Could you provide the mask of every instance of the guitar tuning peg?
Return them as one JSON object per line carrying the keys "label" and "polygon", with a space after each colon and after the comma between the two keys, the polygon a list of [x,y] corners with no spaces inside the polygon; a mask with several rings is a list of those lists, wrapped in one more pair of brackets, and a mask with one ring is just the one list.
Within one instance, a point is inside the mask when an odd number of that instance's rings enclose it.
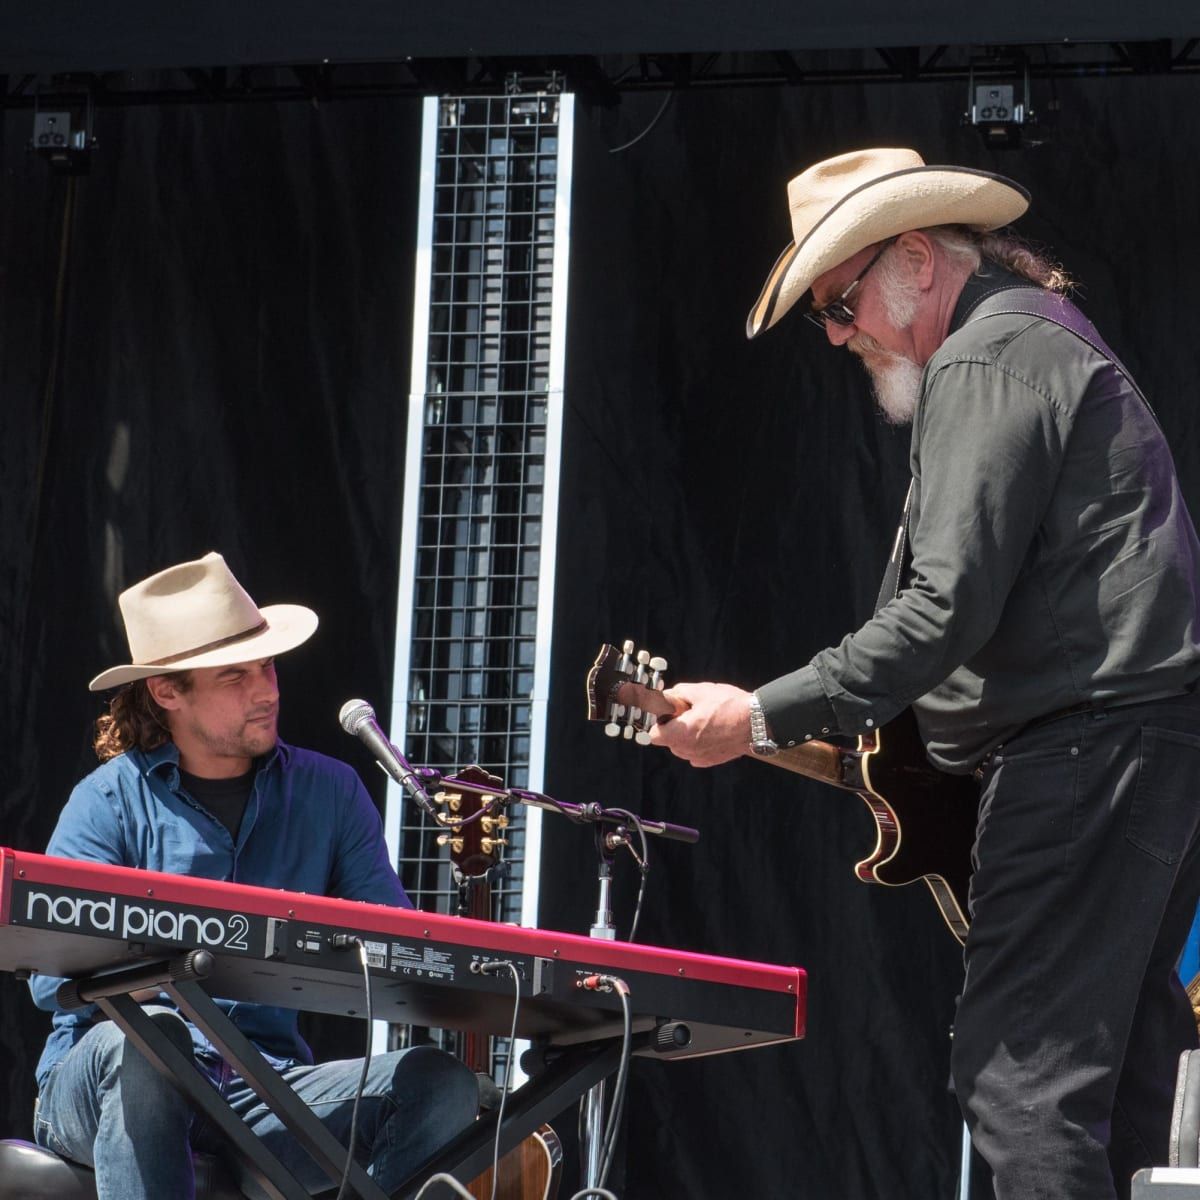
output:
{"label": "guitar tuning peg", "polygon": [[643,649],[638,652],[636,657],[639,664],[644,665],[650,662],[650,655],[648,651]]}
{"label": "guitar tuning peg", "polygon": [[645,746],[649,745],[651,741],[649,733],[640,729],[635,735],[635,740],[638,745]]}
{"label": "guitar tuning peg", "polygon": [[629,675],[633,672],[633,663],[634,643],[630,640],[626,640],[622,646],[622,653],[617,664],[617,671],[622,674]]}
{"label": "guitar tuning peg", "polygon": [[634,728],[630,725],[625,725],[622,730],[622,735],[626,741],[634,737]]}
{"label": "guitar tuning peg", "polygon": [[614,722],[610,722],[604,725],[604,731],[605,735],[611,738],[619,737],[621,733],[621,726]]}
{"label": "guitar tuning peg", "polygon": [[668,663],[666,659],[660,656],[655,656],[649,659],[649,665],[652,671],[659,673],[666,671],[668,667]]}
{"label": "guitar tuning peg", "polygon": [[498,847],[508,845],[507,840],[503,838],[482,837],[480,841],[480,846],[483,854],[488,855],[492,853]]}

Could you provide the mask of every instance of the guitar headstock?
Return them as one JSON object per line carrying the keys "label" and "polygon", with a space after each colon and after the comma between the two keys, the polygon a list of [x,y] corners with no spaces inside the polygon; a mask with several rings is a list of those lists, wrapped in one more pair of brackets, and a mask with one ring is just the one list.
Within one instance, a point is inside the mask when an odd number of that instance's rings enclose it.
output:
{"label": "guitar headstock", "polygon": [[433,798],[439,809],[439,823],[446,828],[437,837],[438,846],[449,846],[450,860],[464,878],[484,877],[499,861],[507,841],[504,834],[510,822],[503,801],[503,781],[475,764],[461,769],[454,777],[445,778]]}
{"label": "guitar headstock", "polygon": [[649,731],[658,718],[676,716],[677,708],[661,694],[665,684],[663,675],[668,665],[664,658],[651,656],[647,650],[635,651],[634,642],[626,640],[620,650],[610,644],[603,644],[587,677],[586,688],[589,721],[604,721],[606,736],[632,739],[643,745],[649,743]]}

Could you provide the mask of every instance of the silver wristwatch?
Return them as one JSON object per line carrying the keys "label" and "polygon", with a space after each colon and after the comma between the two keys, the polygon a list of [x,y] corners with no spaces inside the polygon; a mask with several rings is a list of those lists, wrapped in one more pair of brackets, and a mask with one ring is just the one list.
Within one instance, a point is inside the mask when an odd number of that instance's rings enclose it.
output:
{"label": "silver wristwatch", "polygon": [[767,757],[778,754],[779,746],[770,736],[765,714],[758,696],[755,692],[750,699],[750,728],[751,736],[750,743],[752,751],[757,755]]}

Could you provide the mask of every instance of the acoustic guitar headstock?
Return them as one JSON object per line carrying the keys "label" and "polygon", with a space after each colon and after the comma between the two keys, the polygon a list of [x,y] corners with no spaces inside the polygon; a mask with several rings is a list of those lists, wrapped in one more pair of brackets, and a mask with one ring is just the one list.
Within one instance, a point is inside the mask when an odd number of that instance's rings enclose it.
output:
{"label": "acoustic guitar headstock", "polygon": [[664,658],[653,656],[646,650],[635,651],[634,642],[626,640],[620,650],[610,644],[603,644],[587,677],[586,688],[588,720],[604,722],[605,735],[635,740],[642,745],[649,744],[649,731],[659,718],[676,716],[677,708],[661,694],[666,684],[664,677],[668,664]]}
{"label": "acoustic guitar headstock", "polygon": [[469,765],[443,781],[433,798],[439,809],[439,823],[446,828],[437,836],[437,845],[449,847],[450,860],[465,878],[485,877],[499,862],[508,839],[503,835],[511,822],[504,808],[502,779],[475,765]]}

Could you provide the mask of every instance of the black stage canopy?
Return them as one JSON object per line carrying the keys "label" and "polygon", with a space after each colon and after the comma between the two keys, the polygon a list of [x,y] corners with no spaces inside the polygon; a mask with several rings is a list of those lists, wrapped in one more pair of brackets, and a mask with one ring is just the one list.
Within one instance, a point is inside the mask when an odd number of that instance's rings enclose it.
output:
{"label": "black stage canopy", "polygon": [[1139,42],[1190,35],[1198,25],[1194,5],[1181,0],[1151,0],[1135,5],[1122,0],[1007,0],[1003,3],[964,4],[961,0],[861,0],[852,6],[787,0],[749,0],[734,5],[720,0],[503,0],[462,0],[424,5],[396,0],[259,0],[251,4],[241,0],[143,0],[90,4],[74,0],[10,0],[0,12],[0,71],[44,73],[283,63],[374,62],[433,57],[688,53],[929,45],[1003,45],[1069,42]]}

